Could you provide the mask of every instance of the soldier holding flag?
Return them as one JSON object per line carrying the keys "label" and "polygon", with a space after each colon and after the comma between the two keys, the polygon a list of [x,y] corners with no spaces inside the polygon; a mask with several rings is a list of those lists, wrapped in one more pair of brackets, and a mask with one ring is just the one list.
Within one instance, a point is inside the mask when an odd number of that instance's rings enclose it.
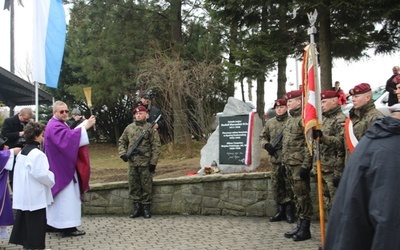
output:
{"label": "soldier holding flag", "polygon": [[[338,101],[339,97],[338,93],[333,90],[326,90],[321,93],[321,104],[323,119],[321,126],[321,130],[314,130],[314,140],[318,137],[320,138],[320,151],[322,179],[324,188],[329,191],[329,197],[327,197],[325,205],[327,210],[330,210],[334,195],[344,168],[344,158],[345,154],[344,145],[344,125],[346,117],[342,111]],[[314,163],[316,166],[316,159]]]}

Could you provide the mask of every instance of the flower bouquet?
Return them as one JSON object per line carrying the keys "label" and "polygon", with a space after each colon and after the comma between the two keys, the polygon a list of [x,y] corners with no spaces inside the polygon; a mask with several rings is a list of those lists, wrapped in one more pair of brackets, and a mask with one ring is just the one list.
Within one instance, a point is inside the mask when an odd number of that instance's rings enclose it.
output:
{"label": "flower bouquet", "polygon": [[206,166],[204,168],[204,173],[207,175],[217,173],[221,172],[220,171],[218,167],[214,167]]}
{"label": "flower bouquet", "polygon": [[211,167],[213,173],[219,173],[220,171],[218,167]]}
{"label": "flower bouquet", "polygon": [[212,174],[212,172],[213,172],[211,167],[207,166],[205,167],[204,168],[204,173],[207,175]]}

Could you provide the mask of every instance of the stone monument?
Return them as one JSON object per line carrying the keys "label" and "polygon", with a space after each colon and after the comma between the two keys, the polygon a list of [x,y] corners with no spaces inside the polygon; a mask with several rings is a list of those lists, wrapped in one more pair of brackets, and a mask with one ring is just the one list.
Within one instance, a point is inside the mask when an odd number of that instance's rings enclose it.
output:
{"label": "stone monument", "polygon": [[[250,171],[256,169],[260,164],[260,143],[259,139],[262,129],[262,122],[257,113],[252,115],[253,110],[242,101],[233,97],[229,97],[228,101],[224,108],[223,113],[221,117],[230,117],[247,115],[253,117],[252,123],[248,123],[251,128],[251,139],[246,131],[246,134],[251,146],[251,149],[248,154],[250,161],[239,164],[220,164],[220,130],[221,123],[216,129],[209,138],[206,145],[201,149],[201,158],[200,162],[201,168],[198,172],[198,174],[204,174],[204,167],[210,167],[213,161],[217,162],[220,172],[224,173],[246,171]],[[229,154],[229,150],[223,152]]]}

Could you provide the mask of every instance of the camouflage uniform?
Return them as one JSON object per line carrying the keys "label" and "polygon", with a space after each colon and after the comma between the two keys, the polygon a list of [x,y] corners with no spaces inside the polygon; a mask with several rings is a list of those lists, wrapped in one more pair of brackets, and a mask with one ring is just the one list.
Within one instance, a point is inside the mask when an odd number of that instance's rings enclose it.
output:
{"label": "camouflage uniform", "polygon": [[[353,126],[353,132],[358,141],[360,140],[367,130],[377,118],[383,118],[384,116],[380,111],[375,108],[375,104],[371,101],[365,105],[356,109],[353,107],[349,112],[349,116],[352,122]],[[350,152],[346,140],[345,144],[346,148],[346,156],[345,161],[346,163],[349,156],[350,156]]]}
{"label": "camouflage uniform", "polygon": [[[152,198],[152,176],[149,170],[149,165],[156,165],[160,154],[160,148],[161,144],[158,132],[151,128],[148,133],[146,133],[143,140],[139,146],[138,149],[142,151],[143,155],[138,154],[133,156],[128,162],[129,166],[128,174],[129,178],[129,193],[134,202],[138,202],[141,204],[151,204]],[[126,127],[119,140],[119,155],[124,155],[128,150],[136,141],[139,138],[143,131],[150,127],[151,125],[145,121],[135,121]]]}
{"label": "camouflage uniform", "polygon": [[288,119],[283,133],[282,158],[282,162],[285,166],[287,175],[289,178],[296,201],[297,214],[300,219],[310,221],[313,214],[312,202],[311,202],[309,181],[303,180],[300,176],[300,172],[301,168],[311,169],[312,165],[312,158],[306,143],[306,138],[304,134],[304,127],[301,115],[303,110],[299,107],[298,109],[289,111],[290,116]]}
{"label": "camouflage uniform", "polygon": [[[279,204],[284,204],[292,201],[293,197],[293,193],[289,182],[287,178],[279,173],[279,169],[281,165],[282,155],[282,150],[281,148],[276,151],[277,158],[273,156],[270,156],[270,162],[272,165],[272,179],[271,177],[272,185],[272,189],[274,196],[275,201]],[[286,113],[282,115],[278,115],[271,119],[267,121],[265,125],[261,134],[260,139],[261,147],[264,148],[265,144],[269,143],[274,144],[277,136],[280,134],[284,127],[285,123],[288,118],[288,114]]]}
{"label": "camouflage uniform", "polygon": [[336,189],[333,185],[333,177],[341,177],[344,167],[345,150],[344,145],[344,125],[346,117],[341,110],[341,106],[338,106],[322,113],[323,119],[321,129],[323,135],[320,139],[320,155],[322,176],[325,193],[328,189],[329,195],[325,201],[327,211],[329,211],[333,200]]}

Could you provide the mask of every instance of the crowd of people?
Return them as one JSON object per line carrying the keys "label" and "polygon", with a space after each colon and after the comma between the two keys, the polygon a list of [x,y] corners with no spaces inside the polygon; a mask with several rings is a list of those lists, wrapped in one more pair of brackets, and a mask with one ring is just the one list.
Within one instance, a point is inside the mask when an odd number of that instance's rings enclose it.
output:
{"label": "crowd of people", "polygon": [[296,90],[286,93],[285,98],[276,100],[274,106],[277,115],[266,122],[260,136],[261,145],[269,154],[272,167],[272,188],[277,206],[276,214],[269,219],[272,222],[284,220],[291,224],[297,217],[297,223],[293,230],[284,233],[284,237],[291,238],[295,241],[303,241],[311,238],[310,223],[313,216],[313,209],[310,194],[310,178],[317,175],[317,160],[321,167],[325,211],[329,214],[326,242],[322,249],[400,249],[400,241],[393,237],[399,222],[395,206],[400,169],[397,165],[396,146],[400,146],[400,103],[400,83],[399,66],[393,68],[394,75],[388,80],[387,87],[396,99],[390,102],[391,116],[386,117],[374,107],[370,85],[366,83],[359,84],[350,89],[353,105],[347,118],[341,110],[345,95],[336,81],[334,88],[321,92],[322,124],[312,132],[314,152],[318,149],[318,154],[311,155],[307,145],[302,118],[302,90]]}
{"label": "crowd of people", "polygon": [[[398,179],[400,175],[400,168],[398,164],[399,157],[396,146],[400,146],[400,104],[396,103],[389,107],[391,115],[377,119],[365,130],[364,135],[359,141],[347,161],[341,182],[336,193],[336,197],[331,210],[327,231],[327,235],[324,249],[400,249],[400,240],[395,236],[400,220],[397,209],[397,199],[400,188]],[[396,76],[395,87],[396,100],[400,101],[400,76]]]}
{"label": "crowd of people", "polygon": [[[330,214],[325,249],[353,249],[357,247],[375,249],[396,249],[400,247],[400,242],[393,236],[399,223],[395,203],[398,188],[397,181],[400,171],[396,166],[397,160],[396,147],[400,138],[400,82],[399,67],[393,67],[393,76],[387,81],[387,89],[397,100],[390,99],[392,116],[386,117],[374,107],[370,84],[360,83],[349,90],[353,104],[347,119],[341,109],[346,97],[338,81],[333,88],[321,92],[322,123],[312,134],[320,155],[312,154],[308,147],[302,115],[303,102],[301,89],[287,92],[284,97],[273,102],[276,116],[266,122],[260,137],[261,145],[269,154],[272,167],[272,187],[276,204],[276,213],[268,219],[272,222],[284,220],[288,223],[297,223],[294,228],[282,235],[295,241],[303,241],[311,238],[310,225],[314,214],[310,191],[310,179],[316,168],[317,162],[321,164],[325,210]],[[81,204],[84,192],[88,190],[90,171],[88,148],[89,140],[87,131],[95,125],[96,119],[93,115],[86,119],[77,108],[72,110],[72,117],[68,119],[69,110],[67,104],[57,100],[53,106],[53,115],[46,126],[40,123],[31,121],[32,109],[24,108],[16,115],[5,120],[0,137],[0,179],[1,190],[0,238],[9,238],[10,243],[21,245],[26,249],[45,249],[46,232],[58,232],[64,237],[82,236],[86,233],[78,228],[81,224]],[[139,103],[133,110],[134,121],[126,127],[118,141],[118,153],[123,161],[128,163],[129,194],[132,200],[131,218],[151,218],[150,208],[153,190],[152,178],[159,158],[161,145],[158,130],[164,123],[159,110],[151,102],[150,94],[143,94]],[[13,226],[10,236],[7,230],[7,226]],[[11,200],[10,188],[14,192]]]}
{"label": "crowd of people", "polygon": [[[29,108],[24,108],[16,115],[7,119],[4,123],[1,135],[1,166],[3,170],[1,174],[1,184],[3,185],[2,206],[0,217],[0,238],[8,238],[8,234],[4,227],[14,225],[9,239],[10,243],[21,245],[26,249],[45,249],[45,240],[46,232],[59,232],[63,237],[84,235],[85,231],[76,229],[81,225],[81,201],[83,192],[87,190],[90,170],[87,151],[82,151],[89,142],[87,132],[95,123],[95,117],[91,116],[81,124],[72,129],[66,124],[69,111],[67,105],[61,101],[56,101],[53,106],[53,116],[46,126],[40,123],[31,121],[33,111]],[[11,199],[7,185],[12,188],[13,194]],[[8,175],[11,171],[15,173],[8,179]],[[15,216],[12,211],[14,208]]]}
{"label": "crowd of people", "polygon": [[[9,238],[9,242],[13,244],[22,245],[24,249],[45,249],[45,238],[47,232],[57,232],[63,237],[83,236],[86,232],[77,228],[81,225],[81,204],[85,193],[89,188],[90,168],[88,148],[89,140],[87,131],[95,125],[97,119],[92,115],[86,119],[77,108],[72,109],[71,116],[68,120],[69,112],[67,104],[61,101],[56,101],[53,105],[53,115],[46,125],[31,120],[33,111],[29,108],[24,108],[16,115],[5,120],[0,138],[0,185],[2,185],[0,217],[0,238]],[[157,130],[161,126],[163,121],[159,118],[154,122],[160,112],[156,107],[150,107],[149,97],[144,95],[140,104],[133,111],[135,121],[126,128],[120,139],[119,151],[121,155],[126,155],[126,151],[141,138],[135,152],[128,158],[121,157],[129,163],[129,191],[134,204],[131,219],[142,215],[150,219],[150,206],[152,198],[152,178],[157,163],[161,145]],[[7,226],[13,226],[10,236],[7,230]],[[10,193],[12,187],[12,199]]]}

